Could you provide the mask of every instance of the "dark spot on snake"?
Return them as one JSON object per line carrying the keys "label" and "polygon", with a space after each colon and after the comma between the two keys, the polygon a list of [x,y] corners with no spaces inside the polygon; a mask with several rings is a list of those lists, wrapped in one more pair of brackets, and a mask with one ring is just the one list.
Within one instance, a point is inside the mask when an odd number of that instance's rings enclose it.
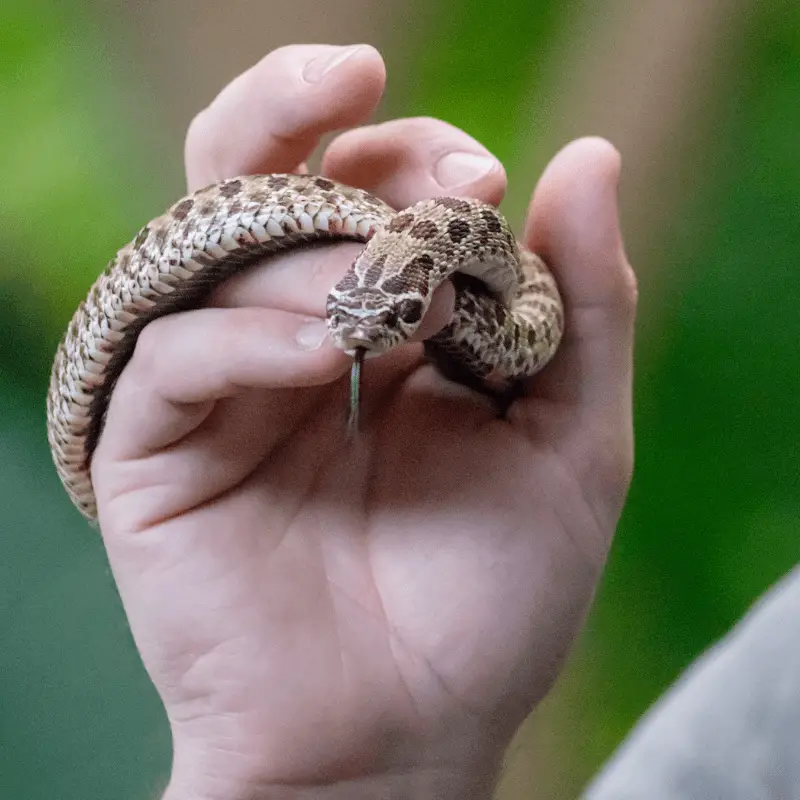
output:
{"label": "dark spot on snake", "polygon": [[409,235],[421,240],[429,240],[435,238],[438,232],[437,226],[431,220],[422,220],[414,225],[409,231]]}
{"label": "dark spot on snake", "polygon": [[414,215],[409,213],[400,213],[392,219],[386,229],[390,232],[402,232],[412,225],[414,221]]}
{"label": "dark spot on snake", "polygon": [[434,266],[434,259],[427,253],[423,253],[410,260],[402,269],[402,273],[407,274],[415,272],[427,279]]}
{"label": "dark spot on snake", "polygon": [[224,197],[231,198],[237,195],[242,190],[242,182],[238,178],[221,183],[219,187],[219,194]]}
{"label": "dark spot on snake", "polygon": [[406,291],[408,287],[406,281],[399,276],[392,276],[382,283],[381,287],[383,291],[389,294],[401,294]]}
{"label": "dark spot on snake", "polygon": [[527,342],[530,347],[534,346],[536,342],[537,337],[536,336],[536,332],[534,328],[529,328],[527,334]]}
{"label": "dark spot on snake", "polygon": [[460,242],[468,236],[470,232],[470,225],[465,219],[453,219],[448,224],[448,234],[453,242],[458,243]]}
{"label": "dark spot on snake", "polygon": [[268,183],[271,188],[283,188],[289,185],[289,180],[288,176],[282,175],[275,175],[270,177]]}
{"label": "dark spot on snake", "polygon": [[454,211],[458,213],[468,213],[471,209],[471,205],[467,202],[458,198],[448,197],[435,198],[437,204]]}
{"label": "dark spot on snake", "polygon": [[387,230],[392,233],[399,233],[414,224],[414,214],[398,214],[389,224],[386,229]]}
{"label": "dark spot on snake", "polygon": [[186,198],[173,207],[172,212],[173,217],[178,220],[184,220],[188,215],[194,205],[194,200],[191,198]]}
{"label": "dark spot on snake", "polygon": [[499,305],[496,308],[496,318],[499,325],[502,326],[504,325],[507,318],[507,314],[506,309]]}
{"label": "dark spot on snake", "polygon": [[419,321],[422,315],[422,310],[423,306],[420,300],[406,299],[401,302],[399,306],[398,311],[401,320],[409,325]]}
{"label": "dark spot on snake", "polygon": [[329,191],[335,188],[335,185],[332,181],[319,177],[314,180],[314,184],[321,189]]}
{"label": "dark spot on snake", "polygon": [[429,272],[423,272],[411,265],[407,265],[400,271],[400,276],[408,288],[417,291],[422,297],[427,296],[430,290],[429,277]]}
{"label": "dark spot on snake", "polygon": [[489,231],[494,232],[500,232],[502,227],[497,214],[488,209],[483,209],[481,212],[481,216],[485,222]]}

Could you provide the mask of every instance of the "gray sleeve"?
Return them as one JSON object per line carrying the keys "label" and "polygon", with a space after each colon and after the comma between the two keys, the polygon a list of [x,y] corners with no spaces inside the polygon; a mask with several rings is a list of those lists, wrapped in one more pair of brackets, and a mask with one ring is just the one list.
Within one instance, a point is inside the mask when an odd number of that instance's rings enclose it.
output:
{"label": "gray sleeve", "polygon": [[648,713],[582,797],[586,800],[678,800],[800,800],[800,566],[763,597],[724,640],[699,659]]}

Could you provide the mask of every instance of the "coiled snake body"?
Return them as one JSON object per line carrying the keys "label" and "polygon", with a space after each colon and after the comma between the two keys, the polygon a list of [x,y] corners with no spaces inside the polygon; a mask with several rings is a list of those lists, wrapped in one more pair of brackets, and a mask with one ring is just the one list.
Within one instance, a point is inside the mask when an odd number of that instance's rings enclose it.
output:
{"label": "coiled snake body", "polygon": [[425,343],[426,353],[446,376],[491,392],[501,392],[540,369],[556,351],[563,328],[563,310],[556,283],[542,260],[519,245],[504,219],[494,207],[474,200],[448,197],[425,200],[399,213],[369,193],[316,176],[291,174],[240,177],[209,186],[185,198],[143,228],[106,268],[76,311],[56,354],[47,401],[49,441],[58,473],[75,505],[89,520],[97,516],[89,468],[112,392],[144,326],[158,317],[200,306],[216,285],[268,255],[322,241],[357,240],[368,244],[328,297],[327,318],[332,343],[352,354],[378,355],[408,340],[415,333],[437,286],[451,276],[457,289],[454,315],[444,329]]}

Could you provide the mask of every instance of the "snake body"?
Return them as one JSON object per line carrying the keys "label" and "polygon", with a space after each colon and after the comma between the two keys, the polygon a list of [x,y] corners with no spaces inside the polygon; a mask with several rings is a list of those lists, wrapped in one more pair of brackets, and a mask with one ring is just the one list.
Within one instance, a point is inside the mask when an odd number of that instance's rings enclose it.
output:
{"label": "snake body", "polygon": [[216,286],[266,256],[323,241],[356,240],[367,245],[328,297],[327,318],[332,343],[348,352],[377,355],[404,343],[415,333],[437,286],[450,276],[456,287],[456,306],[450,323],[425,344],[426,353],[446,376],[491,392],[503,391],[543,367],[556,351],[563,329],[563,310],[555,280],[541,259],[519,245],[504,218],[493,206],[473,200],[449,197],[425,200],[399,213],[368,192],[312,175],[272,175],[239,177],[206,187],[183,199],[141,229],[107,266],[75,313],[55,356],[47,400],[48,436],[58,474],[75,505],[89,520],[97,517],[90,467],[114,385],[134,350],[139,333],[155,318],[201,306]]}

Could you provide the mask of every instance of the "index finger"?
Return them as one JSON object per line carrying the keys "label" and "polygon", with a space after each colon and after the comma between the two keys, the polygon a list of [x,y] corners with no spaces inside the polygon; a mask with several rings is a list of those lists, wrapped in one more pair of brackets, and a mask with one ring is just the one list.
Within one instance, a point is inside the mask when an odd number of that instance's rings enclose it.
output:
{"label": "index finger", "polygon": [[275,50],[224,88],[211,104],[192,121],[186,138],[185,155],[188,188],[191,192],[210,183],[245,174],[291,172],[311,154],[323,134],[361,122],[368,118],[380,100],[385,82],[385,68],[380,54],[371,46],[293,45]]}

